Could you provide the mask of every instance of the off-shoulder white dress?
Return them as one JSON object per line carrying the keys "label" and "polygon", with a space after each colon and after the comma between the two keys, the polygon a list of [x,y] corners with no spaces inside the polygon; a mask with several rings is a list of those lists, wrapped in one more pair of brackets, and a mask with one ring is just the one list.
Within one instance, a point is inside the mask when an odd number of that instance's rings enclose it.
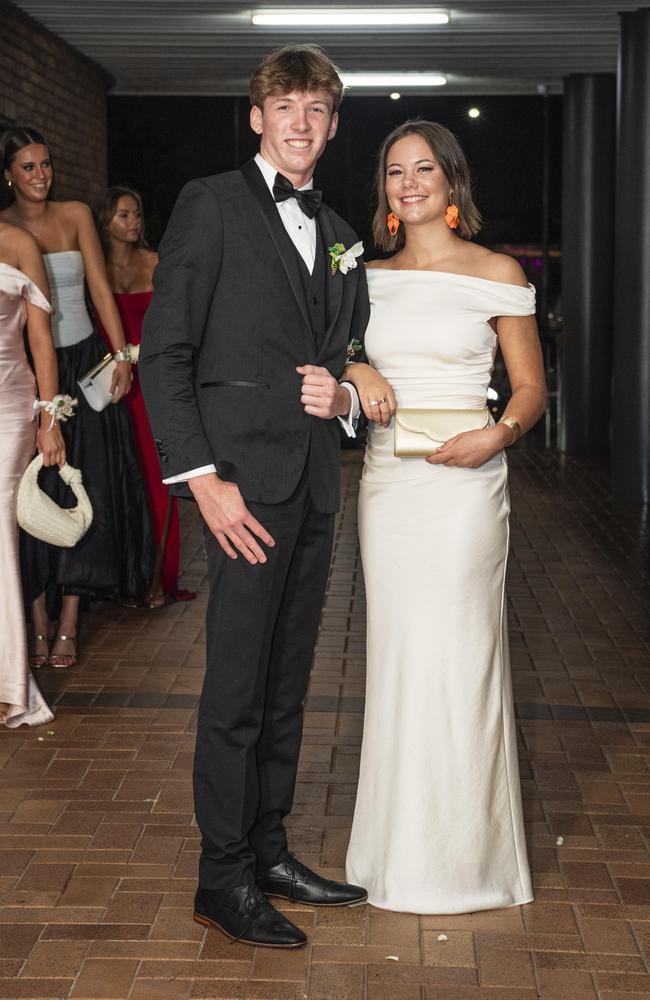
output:
{"label": "off-shoulder white dress", "polygon": [[[393,455],[393,429],[371,425],[359,496],[359,527],[367,600],[367,697],[358,792],[347,862],[347,878],[367,888],[372,905],[392,910],[431,914],[459,913],[517,905],[532,900],[522,814],[506,618],[505,578],[509,531],[509,502],[506,458],[502,452],[477,469],[428,465],[423,459],[398,459]],[[364,344],[371,363],[393,384],[399,406],[485,407],[497,338],[488,322],[492,317],[534,314],[535,289],[450,273],[372,269],[367,272],[372,313]]]}

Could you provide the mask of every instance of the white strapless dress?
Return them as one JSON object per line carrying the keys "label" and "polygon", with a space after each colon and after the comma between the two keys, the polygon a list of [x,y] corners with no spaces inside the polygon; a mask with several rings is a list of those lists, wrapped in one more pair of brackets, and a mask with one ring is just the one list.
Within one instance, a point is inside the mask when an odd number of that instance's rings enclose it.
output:
{"label": "white strapless dress", "polygon": [[[533,899],[523,825],[508,645],[505,590],[509,504],[506,457],[502,452],[478,469],[431,466],[422,459],[397,459],[393,453],[393,428],[370,427],[359,498],[359,529],[367,599],[367,697],[358,791],[347,861],[347,880],[367,888],[372,905],[392,910],[429,914],[453,914],[518,905]],[[399,406],[484,407],[496,349],[496,337],[488,321],[493,317],[535,313],[534,289],[443,272],[368,270],[371,316],[365,340],[368,359],[393,385]]]}

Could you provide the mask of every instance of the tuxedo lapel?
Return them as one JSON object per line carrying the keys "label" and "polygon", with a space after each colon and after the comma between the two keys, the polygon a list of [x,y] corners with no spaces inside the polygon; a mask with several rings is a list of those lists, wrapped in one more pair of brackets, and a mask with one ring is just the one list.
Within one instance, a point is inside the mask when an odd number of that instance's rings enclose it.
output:
{"label": "tuxedo lapel", "polygon": [[270,237],[275,245],[279,257],[287,275],[291,288],[311,339],[312,335],[311,325],[306,305],[299,269],[297,254],[292,252],[287,252],[287,243],[290,239],[280,218],[276,205],[260,171],[252,159],[242,167],[241,171],[253,196]]}
{"label": "tuxedo lapel", "polygon": [[330,212],[326,205],[322,205],[317,217],[320,226],[323,245],[323,251],[326,255],[327,277],[326,293],[327,297],[327,326],[321,347],[321,354],[331,335],[339,316],[343,297],[343,285],[344,277],[339,271],[332,275],[328,248],[334,245],[338,240],[331,220]]}

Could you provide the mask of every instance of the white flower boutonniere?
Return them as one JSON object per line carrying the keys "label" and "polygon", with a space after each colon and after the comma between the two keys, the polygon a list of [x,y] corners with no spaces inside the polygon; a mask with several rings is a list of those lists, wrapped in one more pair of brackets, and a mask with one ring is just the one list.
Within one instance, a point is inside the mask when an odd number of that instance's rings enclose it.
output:
{"label": "white flower boutonniere", "polygon": [[327,249],[331,260],[331,272],[334,276],[338,269],[344,276],[348,271],[357,267],[357,258],[363,255],[364,250],[363,243],[360,241],[347,250],[343,244],[337,243]]}

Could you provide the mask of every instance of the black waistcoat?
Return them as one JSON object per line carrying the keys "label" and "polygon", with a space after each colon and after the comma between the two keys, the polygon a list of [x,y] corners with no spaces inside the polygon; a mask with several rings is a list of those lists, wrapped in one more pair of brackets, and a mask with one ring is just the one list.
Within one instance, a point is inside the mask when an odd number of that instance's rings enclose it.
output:
{"label": "black waistcoat", "polygon": [[[304,261],[287,233],[287,239],[298,259],[301,283],[307,306],[316,354],[320,351],[324,340],[328,321],[326,300],[328,259],[326,257],[325,246],[317,216],[316,235],[316,246],[314,266],[311,275]],[[328,510],[327,502],[321,507],[323,500],[329,492],[331,471],[323,460],[322,437],[325,428],[318,426],[319,418],[312,418],[317,423],[313,430],[307,455],[305,468],[312,500],[317,510]]]}
{"label": "black waistcoat", "polygon": [[314,266],[311,275],[300,253],[293,247],[298,259],[301,281],[317,351],[322,345],[327,326],[326,301],[326,284],[327,272],[323,239],[317,217],[316,222],[316,249]]}

